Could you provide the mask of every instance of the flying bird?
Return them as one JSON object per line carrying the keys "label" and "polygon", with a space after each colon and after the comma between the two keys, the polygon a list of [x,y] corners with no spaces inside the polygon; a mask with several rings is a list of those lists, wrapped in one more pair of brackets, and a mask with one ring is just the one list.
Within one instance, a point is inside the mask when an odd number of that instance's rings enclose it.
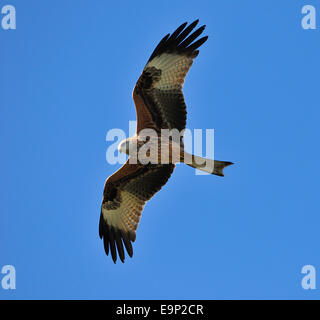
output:
{"label": "flying bird", "polygon": [[[205,36],[197,39],[205,29],[205,24],[192,32],[200,20],[196,20],[192,24],[184,23],[171,34],[167,34],[158,44],[151,55],[138,80],[133,91],[133,98],[137,115],[137,128],[134,136],[120,142],[118,150],[129,155],[128,161],[105,181],[99,227],[99,236],[103,241],[105,251],[107,255],[111,252],[112,260],[116,263],[118,253],[120,260],[125,261],[125,249],[131,258],[133,254],[132,242],[136,240],[136,232],[145,203],[165,185],[173,172],[177,162],[184,162],[190,166],[216,175],[223,176],[223,169],[233,162],[229,162],[206,159],[185,152],[182,138],[186,123],[186,106],[182,90],[184,80],[194,60],[199,54],[199,47],[209,38]],[[153,130],[157,135],[156,139],[148,139],[141,133],[145,130]],[[175,129],[182,134],[178,139],[173,139],[167,132]],[[138,152],[149,143],[149,149],[142,158],[137,156]],[[167,152],[160,148],[164,145],[169,147]],[[158,153],[150,152],[153,146]],[[161,140],[163,136],[169,138]],[[137,161],[129,161],[133,159]]]}

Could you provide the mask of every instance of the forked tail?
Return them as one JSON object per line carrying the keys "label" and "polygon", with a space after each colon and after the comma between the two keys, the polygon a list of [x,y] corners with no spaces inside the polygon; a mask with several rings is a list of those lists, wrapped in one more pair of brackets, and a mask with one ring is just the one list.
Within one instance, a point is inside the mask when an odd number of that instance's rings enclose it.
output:
{"label": "forked tail", "polygon": [[208,173],[213,174],[219,176],[224,176],[223,170],[224,168],[233,164],[232,162],[213,160],[185,153],[183,162],[192,167]]}

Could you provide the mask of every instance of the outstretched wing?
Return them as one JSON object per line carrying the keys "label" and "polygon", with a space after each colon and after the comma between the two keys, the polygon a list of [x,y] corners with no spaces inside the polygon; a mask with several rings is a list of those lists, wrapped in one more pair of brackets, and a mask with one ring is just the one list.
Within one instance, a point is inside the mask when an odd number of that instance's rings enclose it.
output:
{"label": "outstretched wing", "polygon": [[114,263],[117,259],[117,251],[122,263],[125,258],[123,243],[130,257],[133,255],[133,251],[131,242],[135,241],[137,229],[145,202],[151,198],[167,181],[173,172],[175,164],[166,164],[162,165],[154,164],[143,165],[139,164],[130,164],[128,160],[120,169],[107,179],[104,190],[99,227],[99,232],[100,238],[103,238],[105,251],[108,256],[110,250]]}
{"label": "outstretched wing", "polygon": [[186,107],[182,90],[183,83],[188,71],[199,52],[198,48],[207,40],[207,36],[201,38],[194,42],[198,38],[205,28],[205,26],[200,27],[194,33],[190,34],[200,20],[196,20],[188,26],[185,22],[174,32],[165,36],[156,47],[137,82],[133,92],[133,98],[136,106],[138,123],[137,126],[137,132],[143,129],[152,127],[152,122],[156,128],[177,129],[180,131],[184,129],[186,125]]}

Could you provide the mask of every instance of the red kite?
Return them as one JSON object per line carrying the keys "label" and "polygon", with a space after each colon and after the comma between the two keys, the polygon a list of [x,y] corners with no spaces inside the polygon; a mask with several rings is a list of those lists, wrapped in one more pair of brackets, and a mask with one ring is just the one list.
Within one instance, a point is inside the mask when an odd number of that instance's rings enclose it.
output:
{"label": "red kite", "polygon": [[[117,251],[122,263],[125,259],[124,246],[129,256],[133,255],[132,243],[136,238],[136,232],[144,205],[150,198],[164,186],[172,174],[177,162],[184,162],[190,166],[216,175],[223,176],[223,168],[233,163],[206,159],[185,153],[182,137],[186,124],[186,106],[182,90],[183,83],[188,71],[199,52],[198,48],[208,39],[207,35],[197,40],[206,27],[202,26],[192,33],[199,20],[197,20],[187,26],[185,22],[171,34],[167,34],[159,43],[153,52],[135,86],[133,96],[137,114],[137,130],[134,136],[121,142],[119,146],[119,151],[128,154],[129,158],[123,166],[106,180],[104,188],[99,227],[99,236],[103,239],[105,251],[108,256],[110,249],[112,258],[115,264],[117,257]],[[152,130],[158,134],[156,141],[159,146],[155,148],[162,152],[160,156],[156,154],[156,159],[152,158],[149,163],[144,163],[136,154],[149,142],[142,134],[144,129]],[[161,148],[161,136],[164,129],[171,130],[175,129],[182,133],[181,137],[176,141],[170,137],[168,141],[169,151],[165,155],[168,161],[161,161],[164,156]],[[179,155],[177,159],[173,156],[179,151]],[[129,161],[134,158],[138,161],[130,163]],[[187,156],[191,157],[186,161]]]}

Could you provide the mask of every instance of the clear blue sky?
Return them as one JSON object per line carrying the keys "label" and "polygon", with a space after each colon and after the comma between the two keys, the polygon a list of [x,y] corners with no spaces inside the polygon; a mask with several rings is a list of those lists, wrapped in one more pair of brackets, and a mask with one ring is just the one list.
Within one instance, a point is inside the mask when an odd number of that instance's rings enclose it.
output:
{"label": "clear blue sky", "polygon": [[[16,266],[17,286],[16,291],[5,291],[0,286],[0,299],[230,299],[309,299],[320,298],[320,282],[314,291],[301,289],[301,267],[310,263],[320,272],[320,234],[319,185],[320,177],[319,124],[320,26],[315,30],[302,30],[301,25],[301,7],[306,4],[314,4],[320,22],[320,5],[318,1],[160,1],[122,1],[117,3],[97,0],[81,1],[0,0],[0,8],[6,4],[15,5],[17,12],[17,29],[9,31],[0,30],[0,123],[1,145],[0,170],[0,207],[1,221],[0,244],[0,267],[9,264]],[[233,161],[235,165],[226,169],[226,177],[196,176],[192,168],[180,165],[167,185],[145,207],[134,247],[134,258],[114,265],[110,257],[105,256],[103,245],[98,236],[98,225],[104,180],[120,166],[110,166],[105,159],[106,148],[111,144],[105,141],[106,132],[114,127],[128,131],[128,121],[136,118],[131,93],[137,79],[153,49],[161,38],[185,21],[190,22],[197,18],[208,27],[205,32],[209,37],[187,77],[184,89],[188,110],[187,128],[215,128],[215,155],[217,159]]]}

